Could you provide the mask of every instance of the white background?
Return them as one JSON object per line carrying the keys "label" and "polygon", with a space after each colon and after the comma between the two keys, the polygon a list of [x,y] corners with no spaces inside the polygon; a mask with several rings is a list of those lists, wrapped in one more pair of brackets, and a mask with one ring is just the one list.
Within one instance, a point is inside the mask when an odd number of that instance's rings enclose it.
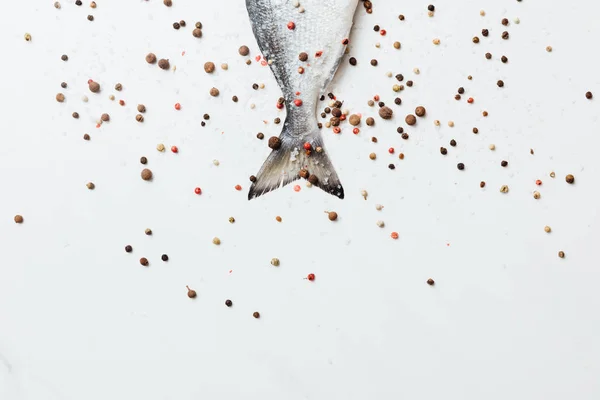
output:
{"label": "white background", "polygon": [[[437,3],[435,17],[428,18],[426,1],[375,0],[373,15],[367,15],[360,3],[349,48],[359,65],[352,67],[344,60],[331,89],[350,111],[376,116],[376,125],[354,136],[346,123],[339,136],[324,128],[324,138],[347,194],[343,201],[303,184],[299,193],[290,186],[248,202],[249,175],[256,173],[270,150],[254,136],[260,131],[268,138],[281,132],[272,119],[285,116],[273,106],[280,94],[269,69],[253,61],[250,67],[236,51],[244,43],[258,54],[243,0],[204,1],[176,0],[169,10],[158,0],[99,0],[95,10],[65,0],[58,11],[51,0],[7,2],[0,13],[2,45],[0,183],[0,399],[178,399],[463,399],[598,399],[600,395],[600,305],[598,247],[598,184],[600,140],[597,99],[585,100],[586,90],[599,94],[597,3],[590,0],[561,4],[539,0],[465,0]],[[414,80],[415,85],[400,92],[404,104],[396,107],[388,71]],[[383,122],[366,103],[376,93],[394,109],[394,119]],[[163,71],[143,61],[148,51],[170,60],[176,71]],[[408,130],[403,117],[418,105],[425,105],[428,115]],[[147,156],[155,177],[152,182],[141,181],[139,157]],[[202,70],[204,62],[229,63],[229,70],[208,75]],[[134,121],[138,102],[148,107],[143,125]],[[156,152],[157,143],[179,146],[179,154]],[[202,20],[204,37],[192,38],[192,24]],[[87,79],[99,81],[102,93],[88,93]],[[96,120],[106,111],[112,120],[96,129]],[[337,210],[340,220],[331,223],[323,211]],[[182,18],[188,26],[176,32],[170,25]],[[401,124],[411,137],[403,141],[395,130]],[[453,99],[459,85],[467,90],[461,102]],[[196,300],[186,297],[186,284],[198,291]],[[127,103],[123,108],[108,98],[112,92]],[[384,38],[371,29],[377,23],[388,32]],[[212,99],[207,91],[219,87],[222,96]],[[211,114],[206,128],[199,127],[204,113]],[[67,97],[62,105],[53,99],[59,91]],[[23,225],[13,223],[15,213],[25,216]],[[576,176],[575,185],[565,183],[567,173]],[[140,256],[151,260],[148,268],[139,265]],[[269,265],[274,256],[282,260],[279,268]],[[264,90],[251,90],[254,82],[267,85]],[[506,29],[499,23],[504,16],[512,22]],[[500,39],[502,30],[510,31],[510,40]],[[124,85],[121,93],[112,90],[117,81]],[[403,42],[401,51],[391,47],[395,40]],[[508,194],[498,192],[504,183],[511,188]],[[488,39],[481,36],[482,27],[491,30]],[[445,157],[438,152],[441,145],[450,149]],[[92,192],[84,185],[91,180],[97,187]],[[542,198],[534,201],[532,191],[539,190]],[[34,41],[22,40],[27,31]],[[222,246],[211,244],[216,235]]]}

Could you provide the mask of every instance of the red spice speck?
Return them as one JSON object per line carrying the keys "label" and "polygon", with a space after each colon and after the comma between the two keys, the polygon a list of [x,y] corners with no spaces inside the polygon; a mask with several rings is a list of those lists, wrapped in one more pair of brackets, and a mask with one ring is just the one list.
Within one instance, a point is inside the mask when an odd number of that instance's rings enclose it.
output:
{"label": "red spice speck", "polygon": [[315,53],[315,57],[321,57],[323,53],[322,51],[318,51]]}
{"label": "red spice speck", "polygon": [[174,153],[178,153],[178,147],[176,146],[172,146],[171,149],[172,152]]}
{"label": "red spice speck", "polygon": [[393,147],[390,147],[388,150],[388,151],[390,154],[394,154],[395,151]]}
{"label": "red spice speck", "polygon": [[255,59],[257,62],[261,60],[261,55],[257,55],[255,58]]}
{"label": "red spice speck", "polygon": [[299,67],[298,69],[298,73],[301,74],[305,73],[304,72],[304,68],[303,67]]}
{"label": "red spice speck", "polygon": [[381,36],[385,36],[387,32],[385,31],[387,30],[382,29],[381,31],[380,29],[380,34]]}
{"label": "red spice speck", "polygon": [[296,99],[295,101],[294,99],[294,104],[298,107],[302,106],[303,103],[301,99]]}
{"label": "red spice speck", "polygon": [[373,97],[374,101],[379,101],[380,100],[380,96],[378,95],[376,95]]}
{"label": "red spice speck", "polygon": [[288,22],[287,27],[290,30],[294,30],[295,28],[296,27],[294,22],[293,21],[289,21],[291,22]]}
{"label": "red spice speck", "polygon": [[203,192],[202,191],[200,187],[196,187],[194,190],[195,194],[199,195]]}
{"label": "red spice speck", "polygon": [[100,122],[99,124],[98,122],[96,125],[96,128],[100,128],[101,126]]}
{"label": "red spice speck", "polygon": [[266,66],[268,64],[266,60],[262,60],[261,63],[262,66]]}
{"label": "red spice speck", "polygon": [[349,43],[349,39],[348,38],[344,38],[342,41],[342,42],[343,45],[347,45]]}
{"label": "red spice speck", "polygon": [[302,93],[298,91],[294,93],[297,95],[295,96],[298,96]]}
{"label": "red spice speck", "polygon": [[125,104],[124,100],[119,100],[119,104],[122,106],[126,105]]}
{"label": "red spice speck", "polygon": [[282,103],[276,103],[276,107],[279,109],[283,109],[284,108],[284,104]]}
{"label": "red spice speck", "polygon": [[90,79],[87,81],[88,85],[94,81],[91,79]]}
{"label": "red spice speck", "polygon": [[315,279],[315,274],[311,273],[309,275],[308,273],[307,279],[310,281],[314,281]]}
{"label": "red spice speck", "polygon": [[469,97],[467,101],[470,105],[471,104],[475,101],[474,100],[471,96],[470,99]]}
{"label": "red spice speck", "polygon": [[339,134],[341,131],[342,130],[338,127],[334,127],[333,130],[333,131],[335,134]]}
{"label": "red spice speck", "polygon": [[535,183],[537,183],[535,184],[539,186],[542,185],[542,181],[538,179],[538,181],[537,179]]}
{"label": "red spice speck", "polygon": [[353,131],[354,134],[358,134],[360,132],[359,128],[354,128]]}
{"label": "red spice speck", "polygon": [[390,236],[393,239],[398,239],[399,235],[397,232],[392,232]]}
{"label": "red spice speck", "polygon": [[242,190],[241,184],[240,186],[239,184],[235,186],[235,189],[238,191]]}
{"label": "red spice speck", "polygon": [[181,107],[180,103],[176,103],[174,107],[175,107],[176,110],[180,110],[181,108]]}
{"label": "red spice speck", "polygon": [[311,148],[311,144],[307,142],[305,142],[303,146],[305,150],[310,150]]}
{"label": "red spice speck", "polygon": [[299,192],[301,189],[300,185],[295,185],[293,189],[295,192]]}
{"label": "red spice speck", "polygon": [[346,115],[342,114],[339,118],[341,122],[342,121],[346,120]]}

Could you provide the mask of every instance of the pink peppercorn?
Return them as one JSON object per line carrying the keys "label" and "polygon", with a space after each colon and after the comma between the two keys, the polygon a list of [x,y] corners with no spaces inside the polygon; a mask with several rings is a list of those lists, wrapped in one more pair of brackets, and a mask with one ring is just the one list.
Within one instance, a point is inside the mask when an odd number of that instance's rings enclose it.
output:
{"label": "pink peppercorn", "polygon": [[354,134],[358,134],[360,132],[359,128],[354,128],[353,131]]}
{"label": "pink peppercorn", "polygon": [[303,144],[303,146],[305,150],[310,150],[311,148],[311,144],[307,142]]}
{"label": "pink peppercorn", "polygon": [[284,104],[282,103],[277,103],[276,106],[278,109],[282,109],[284,108]]}
{"label": "pink peppercorn", "polygon": [[295,101],[294,99],[294,104],[299,107],[302,106],[303,103],[301,99],[296,99]]}
{"label": "pink peppercorn", "polygon": [[395,151],[393,147],[392,147],[388,149],[388,152],[391,154],[393,154]]}
{"label": "pink peppercorn", "polygon": [[307,279],[310,281],[314,281],[315,279],[315,274],[311,273],[312,274],[308,274]]}
{"label": "pink peppercorn", "polygon": [[295,28],[296,27],[294,22],[290,21],[289,23],[288,21],[287,28],[290,30],[294,30]]}
{"label": "pink peppercorn", "polygon": [[176,110],[180,110],[181,108],[181,107],[180,103],[176,103],[174,107],[175,107]]}
{"label": "pink peppercorn", "polygon": [[172,146],[171,149],[172,152],[174,153],[178,153],[178,147],[176,146]]}
{"label": "pink peppercorn", "polygon": [[203,192],[202,191],[200,187],[196,187],[194,190],[195,194],[199,195]]}

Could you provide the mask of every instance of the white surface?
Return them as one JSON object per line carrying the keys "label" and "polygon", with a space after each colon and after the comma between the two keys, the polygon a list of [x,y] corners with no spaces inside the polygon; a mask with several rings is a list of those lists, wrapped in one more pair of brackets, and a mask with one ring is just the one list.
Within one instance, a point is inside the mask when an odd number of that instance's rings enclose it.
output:
{"label": "white surface", "polygon": [[[177,0],[170,10],[160,2],[100,0],[96,11],[67,0],[59,11],[49,1],[12,1],[0,15],[0,34],[3,39],[2,119],[0,155],[0,250],[0,399],[346,399],[598,399],[600,395],[600,330],[598,278],[598,100],[585,100],[587,89],[600,96],[596,47],[600,32],[595,1],[572,2],[560,9],[540,0],[440,2],[434,18],[427,17],[426,2],[375,1],[372,16],[359,9],[350,47],[360,64],[352,69],[345,60],[331,88],[352,112],[374,115],[365,103],[377,92],[395,111],[394,120],[378,122],[355,137],[346,124],[340,136],[322,131],[347,195],[343,202],[314,188],[295,193],[290,186],[248,203],[248,176],[257,172],[269,150],[254,134],[277,135],[275,102],[280,93],[267,67],[246,66],[236,50],[244,43],[257,55],[243,1],[196,2]],[[429,111],[404,142],[394,130],[421,103]],[[403,106],[393,106],[392,80],[385,72],[402,73],[416,85],[402,92]],[[169,58],[178,71],[168,73],[143,62],[147,51]],[[147,156],[156,179],[150,183],[140,180],[139,156]],[[229,70],[206,75],[201,66],[206,61],[229,63]],[[122,83],[125,108],[107,99],[117,81]],[[97,96],[86,91],[88,78],[100,82],[104,91]],[[510,18],[510,41],[500,39],[502,17]],[[191,27],[197,19],[205,26],[203,39],[192,38]],[[148,106],[143,125],[134,120],[138,102]],[[178,145],[180,154],[156,152],[156,144]],[[112,120],[96,130],[95,121],[105,111]],[[452,99],[459,85],[468,90],[460,103]],[[341,218],[333,224],[323,211],[335,209]],[[170,24],[184,18],[189,26],[176,32]],[[186,284],[198,291],[196,300],[186,298]],[[385,38],[372,31],[375,23],[388,30]],[[219,99],[207,95],[212,85],[222,90]],[[212,116],[206,128],[199,127],[204,112]],[[63,105],[53,99],[62,90],[68,98]],[[252,91],[253,82],[266,83],[266,90]],[[140,256],[150,258],[150,268],[139,266]],[[576,185],[565,184],[567,173],[575,174]],[[13,223],[15,213],[25,216],[23,225]],[[273,256],[282,260],[279,269],[269,265]],[[481,28],[490,28],[490,38],[481,38]],[[511,186],[508,195],[498,192],[502,184]],[[403,43],[400,52],[390,46],[397,39]],[[219,248],[210,242],[215,235],[223,240]],[[371,57],[380,60],[377,69],[368,65]],[[450,149],[446,158],[439,154],[440,145]],[[543,196],[537,202],[531,195],[536,188]],[[309,273],[317,274],[314,283],[303,279]],[[86,190],[87,181],[96,183],[96,191]],[[162,252],[171,256],[169,263],[160,262]],[[23,41],[24,32],[32,33],[33,42]],[[401,235],[396,242],[388,237],[393,230]],[[372,150],[380,157],[374,162],[367,157]],[[465,171],[456,170],[457,161],[466,163]],[[123,251],[128,243],[135,248],[131,255]]]}

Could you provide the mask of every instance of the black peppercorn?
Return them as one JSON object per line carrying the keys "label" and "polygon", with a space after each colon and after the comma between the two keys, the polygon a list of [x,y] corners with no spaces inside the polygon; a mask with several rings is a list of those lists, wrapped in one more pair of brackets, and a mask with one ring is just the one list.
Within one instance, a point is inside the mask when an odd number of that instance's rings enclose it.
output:
{"label": "black peppercorn", "polygon": [[491,52],[490,54],[489,52],[485,54],[485,58],[489,60],[490,59],[492,58]]}
{"label": "black peppercorn", "polygon": [[476,134],[478,134],[478,128],[474,127],[473,129],[473,133]]}
{"label": "black peppercorn", "polygon": [[82,1],[80,0],[76,0],[75,3],[77,6],[81,6],[82,5]]}
{"label": "black peppercorn", "polygon": [[404,131],[403,127],[398,127],[397,130],[397,132],[401,134],[401,133],[405,132]]}
{"label": "black peppercorn", "polygon": [[457,101],[461,99],[461,95],[460,94],[456,94],[455,96],[455,100],[457,100]]}
{"label": "black peppercorn", "polygon": [[144,165],[147,164],[147,160],[148,161],[146,157],[141,157],[140,159],[140,163]]}
{"label": "black peppercorn", "polygon": [[180,29],[180,24],[178,22],[174,22],[176,23],[173,23],[173,28],[177,30]]}
{"label": "black peppercorn", "polygon": [[378,105],[380,108],[385,106],[385,103],[383,102],[379,102]]}
{"label": "black peppercorn", "polygon": [[73,118],[77,119],[79,118],[79,114],[77,112],[73,112],[72,115]]}
{"label": "black peppercorn", "polygon": [[389,164],[388,167],[389,169],[394,170],[395,169],[395,165],[393,164]]}
{"label": "black peppercorn", "polygon": [[204,114],[203,117],[204,120],[208,120],[210,119],[210,115],[208,114]]}
{"label": "black peppercorn", "polygon": [[406,82],[406,86],[411,87],[413,86],[413,82],[414,81],[410,80]]}
{"label": "black peppercorn", "polygon": [[457,167],[459,170],[464,170],[465,166],[463,163],[459,163],[458,162]]}
{"label": "black peppercorn", "polygon": [[161,256],[161,260],[166,262],[167,260],[168,262],[169,258],[167,254],[162,254]]}
{"label": "black peppercorn", "polygon": [[401,82],[401,80],[402,82],[404,78],[402,74],[397,74],[395,77],[397,80]]}
{"label": "black peppercorn", "polygon": [[455,147],[457,143],[453,138],[450,142],[450,145],[454,147]]}
{"label": "black peppercorn", "polygon": [[502,80],[498,80],[497,82],[497,86],[499,87],[503,87],[504,86],[504,82]]}
{"label": "black peppercorn", "polygon": [[257,319],[260,318],[260,313],[258,312],[254,312],[253,315],[253,317]]}
{"label": "black peppercorn", "polygon": [[264,134],[259,132],[256,136],[257,138],[261,140],[264,139]]}
{"label": "black peppercorn", "polygon": [[179,23],[181,27],[185,27],[186,26],[186,22],[183,20],[182,19]]}
{"label": "black peppercorn", "polygon": [[435,283],[436,282],[432,279],[430,277],[427,281],[427,284],[431,286],[433,286]]}
{"label": "black peppercorn", "polygon": [[585,95],[586,99],[592,99],[593,97],[593,96],[592,92],[588,91]]}
{"label": "black peppercorn", "polygon": [[501,165],[502,167],[506,167],[508,164],[508,162],[504,160],[502,162],[501,160]]}
{"label": "black peppercorn", "polygon": [[279,124],[281,121],[279,117],[277,117],[274,119],[274,123],[276,124]]}
{"label": "black peppercorn", "polygon": [[225,301],[225,305],[228,307],[231,307],[233,305],[232,301],[228,299],[228,300]]}
{"label": "black peppercorn", "polygon": [[509,37],[509,33],[506,31],[504,31],[501,36],[503,38],[501,39],[507,40]]}
{"label": "black peppercorn", "polygon": [[203,128],[206,124],[205,121],[201,121],[201,125]]}
{"label": "black peppercorn", "polygon": [[92,15],[88,15],[87,18],[89,21],[93,21],[94,20],[94,16]]}
{"label": "black peppercorn", "polygon": [[407,140],[409,137],[410,136],[406,133],[402,133],[401,137],[403,138],[401,139]]}
{"label": "black peppercorn", "polygon": [[126,247],[125,245],[125,251],[128,253],[132,252],[132,247],[131,245],[127,245]]}
{"label": "black peppercorn", "polygon": [[378,65],[378,61],[376,59],[372,59],[370,62],[372,66],[376,66]]}
{"label": "black peppercorn", "polygon": [[238,102],[238,97],[234,95],[232,98],[233,103],[234,102]]}
{"label": "black peppercorn", "polygon": [[486,37],[490,34],[489,33],[488,29],[482,29],[482,34],[485,38]]}
{"label": "black peppercorn", "polygon": [[429,12],[430,10],[432,13],[435,9],[435,6],[430,4],[427,8]]}
{"label": "black peppercorn", "polygon": [[402,101],[401,98],[397,97],[396,97],[394,101],[396,105],[401,105]]}
{"label": "black peppercorn", "polygon": [[379,25],[375,25],[373,29],[376,33],[377,32],[380,30],[380,26]]}
{"label": "black peppercorn", "polygon": [[446,155],[447,153],[447,149],[443,147],[440,147],[440,152],[442,155]]}
{"label": "black peppercorn", "polygon": [[68,60],[68,56],[64,54],[61,56],[61,60],[63,61],[67,61]]}
{"label": "black peppercorn", "polygon": [[464,94],[465,91],[463,87],[459,87],[457,91],[458,91],[459,94]]}
{"label": "black peppercorn", "polygon": [[320,101],[324,101],[325,100],[325,96],[323,95],[320,96]]}
{"label": "black peppercorn", "polygon": [[66,82],[62,82],[61,85],[62,88],[66,88],[67,87],[67,83]]}
{"label": "black peppercorn", "polygon": [[502,57],[501,55],[501,60],[503,63],[507,63],[508,59],[507,57],[503,55]]}
{"label": "black peppercorn", "polygon": [[249,180],[252,182],[256,182],[257,179],[256,176],[252,175],[249,177]]}

